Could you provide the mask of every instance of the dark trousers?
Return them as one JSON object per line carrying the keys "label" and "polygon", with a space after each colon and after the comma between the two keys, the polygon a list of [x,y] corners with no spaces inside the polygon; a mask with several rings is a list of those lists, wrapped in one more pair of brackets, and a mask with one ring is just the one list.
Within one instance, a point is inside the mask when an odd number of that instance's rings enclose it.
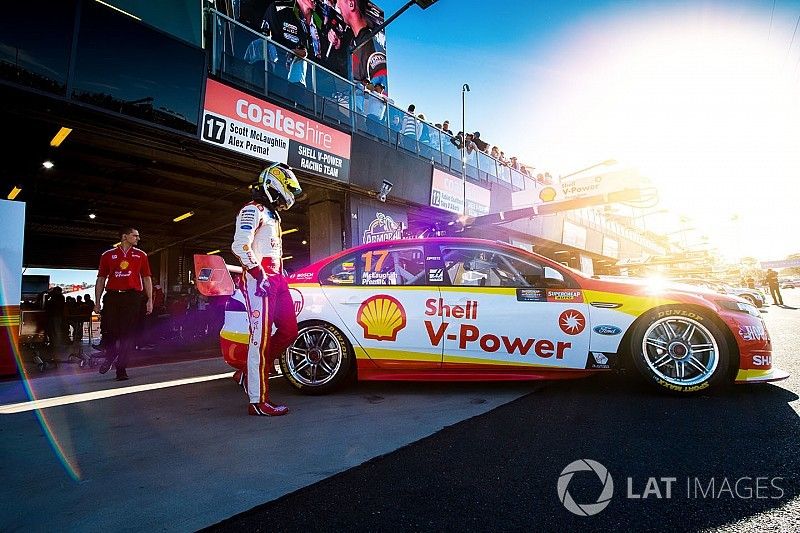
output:
{"label": "dark trousers", "polygon": [[783,305],[782,295],[781,295],[779,285],[769,285],[771,296],[775,305]]}
{"label": "dark trousers", "polygon": [[130,353],[133,349],[133,345],[140,323],[142,292],[135,291],[121,292],[111,292],[106,293],[103,299],[103,312],[102,319],[105,324],[103,344],[106,348],[107,359],[111,361],[116,360],[117,373],[126,369]]}

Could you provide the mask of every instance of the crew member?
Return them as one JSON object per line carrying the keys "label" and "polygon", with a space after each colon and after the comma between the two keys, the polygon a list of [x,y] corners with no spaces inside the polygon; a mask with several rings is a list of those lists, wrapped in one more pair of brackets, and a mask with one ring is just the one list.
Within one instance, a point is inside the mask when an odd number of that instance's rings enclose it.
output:
{"label": "crew member", "polygon": [[[294,306],[282,268],[282,244],[279,211],[288,209],[294,204],[296,195],[302,194],[298,181],[291,170],[278,164],[273,164],[261,172],[257,182],[251,188],[253,200],[242,208],[237,215],[232,251],[240,260],[245,271],[243,278],[245,301],[249,319],[250,339],[248,346],[247,368],[243,374],[238,374],[240,382],[245,388],[250,400],[249,415],[278,416],[288,413],[287,406],[269,404],[268,393],[269,370],[275,360],[295,339],[298,331]],[[273,323],[277,330],[272,333]]]}
{"label": "crew member", "polygon": [[[112,364],[116,364],[116,380],[121,381],[128,379],[126,368],[136,329],[140,323],[141,303],[144,294],[146,298],[145,313],[149,315],[152,311],[152,279],[147,254],[136,246],[141,238],[137,229],[126,227],[120,230],[121,236],[120,244],[102,254],[99,267],[95,290],[95,312],[100,313],[101,297],[103,304],[102,323],[104,324],[102,341],[105,348],[106,361],[100,366],[99,373],[104,374],[111,368]],[[106,293],[103,298],[104,289]]]}

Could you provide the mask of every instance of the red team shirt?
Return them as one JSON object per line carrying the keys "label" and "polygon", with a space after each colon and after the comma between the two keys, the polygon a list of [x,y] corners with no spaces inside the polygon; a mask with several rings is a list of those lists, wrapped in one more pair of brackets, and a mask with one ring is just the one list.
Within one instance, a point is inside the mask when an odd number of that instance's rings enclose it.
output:
{"label": "red team shirt", "polygon": [[131,247],[125,252],[119,246],[102,253],[97,277],[107,277],[106,290],[130,290],[143,291],[143,286],[142,278],[151,275],[147,254],[136,247]]}

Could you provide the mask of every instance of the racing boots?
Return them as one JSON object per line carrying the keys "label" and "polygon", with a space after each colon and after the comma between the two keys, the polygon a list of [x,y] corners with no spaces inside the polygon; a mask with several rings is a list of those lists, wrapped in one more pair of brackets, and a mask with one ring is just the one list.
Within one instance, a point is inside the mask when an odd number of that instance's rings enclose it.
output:
{"label": "racing boots", "polygon": [[280,416],[288,414],[288,408],[284,405],[273,405],[268,402],[262,402],[260,403],[250,403],[248,407],[248,414],[254,416]]}

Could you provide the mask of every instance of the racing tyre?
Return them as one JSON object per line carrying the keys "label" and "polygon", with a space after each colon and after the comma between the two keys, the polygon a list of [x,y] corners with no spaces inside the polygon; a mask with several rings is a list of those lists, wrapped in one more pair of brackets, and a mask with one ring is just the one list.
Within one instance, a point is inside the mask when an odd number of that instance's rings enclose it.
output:
{"label": "racing tyre", "polygon": [[347,378],[354,363],[353,351],[348,341],[340,331],[331,325],[322,323],[313,323],[301,326],[298,336],[281,357],[280,362],[282,373],[294,387],[303,393],[312,395],[328,393],[340,386]]}
{"label": "racing tyre", "polygon": [[727,384],[730,355],[727,342],[720,328],[702,313],[679,307],[666,307],[648,312],[633,330],[630,347],[633,363],[644,380],[663,391],[682,395],[699,393]]}

